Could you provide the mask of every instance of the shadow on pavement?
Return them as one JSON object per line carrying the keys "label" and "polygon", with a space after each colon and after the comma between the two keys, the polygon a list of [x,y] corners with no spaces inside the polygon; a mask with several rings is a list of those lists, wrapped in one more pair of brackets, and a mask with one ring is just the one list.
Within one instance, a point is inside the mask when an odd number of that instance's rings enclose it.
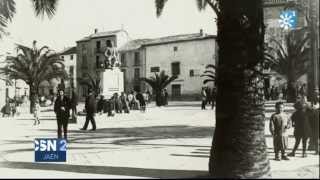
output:
{"label": "shadow on pavement", "polygon": [[[140,144],[147,145],[138,141],[153,140],[165,139],[194,138],[202,138],[213,137],[214,127],[205,127],[183,126],[152,126],[150,127],[144,127],[122,128],[108,128],[98,129],[95,131],[87,131],[75,130],[69,131],[69,138],[71,143],[92,144],[104,144],[127,145],[135,145]],[[122,139],[106,141],[102,141],[103,138],[107,140],[110,138],[122,138]],[[41,129],[41,131],[57,131],[50,129]],[[86,142],[86,140],[97,140],[94,142]],[[201,147],[200,145],[196,147]]]}
{"label": "shadow on pavement", "polygon": [[188,178],[200,176],[206,176],[208,172],[204,171],[182,170],[158,169],[150,169],[142,168],[124,167],[102,166],[88,166],[78,165],[56,164],[41,163],[21,162],[1,162],[1,167],[7,168],[22,169],[47,170],[67,172],[80,173],[88,174],[99,174],[112,175],[135,176],[141,177],[160,178]]}

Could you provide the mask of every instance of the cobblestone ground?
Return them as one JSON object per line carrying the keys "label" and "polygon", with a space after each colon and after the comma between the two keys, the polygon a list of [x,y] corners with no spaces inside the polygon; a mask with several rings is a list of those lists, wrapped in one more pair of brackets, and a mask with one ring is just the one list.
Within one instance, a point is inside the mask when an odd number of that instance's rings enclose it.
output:
{"label": "cobblestone ground", "polygon": [[[96,115],[97,131],[79,131],[84,122],[84,116],[79,116],[76,124],[69,124],[69,139],[66,163],[34,163],[33,139],[38,138],[56,138],[56,123],[52,107],[42,108],[41,117],[41,125],[33,126],[32,116],[26,113],[14,118],[0,118],[2,129],[0,133],[0,177],[13,177],[38,178],[42,177],[55,178],[142,178],[176,178],[200,176],[207,174],[209,155],[214,128],[215,113],[208,105],[207,110],[200,110],[200,102],[171,102],[169,106],[159,108],[150,103],[146,112],[133,111],[128,114],[118,114],[112,118],[101,115]],[[308,150],[308,158],[301,158],[301,151],[298,151],[296,156],[289,161],[278,162],[273,160],[274,156],[271,137],[268,130],[268,119],[266,125],[266,136],[273,178],[319,178],[319,156]],[[266,114],[267,120],[273,111],[273,102],[266,103]],[[294,139],[291,134],[289,141],[289,147],[293,147]],[[291,105],[286,105],[286,111],[292,112]],[[83,110],[82,104],[77,109]]]}

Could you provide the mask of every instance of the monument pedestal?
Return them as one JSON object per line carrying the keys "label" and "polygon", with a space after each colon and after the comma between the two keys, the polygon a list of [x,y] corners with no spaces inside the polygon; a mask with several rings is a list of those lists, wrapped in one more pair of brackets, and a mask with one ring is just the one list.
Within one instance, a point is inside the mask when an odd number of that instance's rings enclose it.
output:
{"label": "monument pedestal", "polygon": [[121,92],[124,92],[124,77],[123,72],[121,72],[119,68],[116,67],[112,69],[105,69],[105,71],[101,72],[100,76],[101,80],[102,95],[103,95],[105,99],[110,99],[113,95],[115,93],[121,94]]}

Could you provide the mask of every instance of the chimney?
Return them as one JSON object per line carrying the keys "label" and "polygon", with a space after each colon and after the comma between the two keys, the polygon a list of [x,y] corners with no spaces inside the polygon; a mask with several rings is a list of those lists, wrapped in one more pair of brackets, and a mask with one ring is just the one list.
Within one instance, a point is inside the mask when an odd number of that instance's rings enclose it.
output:
{"label": "chimney", "polygon": [[203,36],[204,35],[203,30],[204,29],[200,29],[200,36]]}
{"label": "chimney", "polygon": [[94,30],[95,35],[97,32],[98,34],[98,29],[96,27]]}

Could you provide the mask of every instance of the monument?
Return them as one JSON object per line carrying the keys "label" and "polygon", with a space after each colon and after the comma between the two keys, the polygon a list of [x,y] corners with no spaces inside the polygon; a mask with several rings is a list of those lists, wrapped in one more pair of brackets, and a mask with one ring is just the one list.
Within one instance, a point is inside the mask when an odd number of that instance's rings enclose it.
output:
{"label": "monument", "polygon": [[106,58],[105,57],[104,66],[104,71],[100,72],[101,86],[101,95],[102,95],[106,98],[104,99],[109,99],[113,96],[114,92],[119,94],[124,91],[124,76],[120,69],[119,55],[111,40],[110,44],[107,44],[107,48],[104,54]]}

